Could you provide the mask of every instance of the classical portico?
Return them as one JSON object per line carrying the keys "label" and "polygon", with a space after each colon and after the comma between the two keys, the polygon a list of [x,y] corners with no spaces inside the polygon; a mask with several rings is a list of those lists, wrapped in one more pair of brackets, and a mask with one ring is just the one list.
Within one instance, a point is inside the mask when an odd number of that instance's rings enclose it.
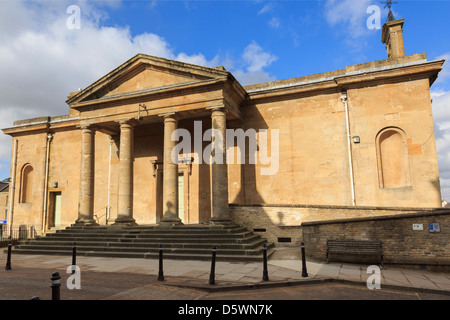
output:
{"label": "classical portico", "polygon": [[[172,156],[172,151],[178,142],[172,138],[180,120],[190,121],[198,119],[205,119],[210,122],[213,133],[212,141],[218,144],[219,148],[214,155],[218,159],[210,164],[210,224],[226,224],[230,222],[228,191],[228,179],[226,159],[226,137],[227,119],[240,120],[240,105],[245,96],[245,91],[231,75],[222,68],[206,68],[143,55],[137,55],[112,72],[85,89],[74,93],[68,98],[71,113],[80,115],[80,133],[82,137],[80,171],[79,216],[75,223],[85,225],[95,224],[93,203],[96,177],[95,161],[96,155],[95,134],[107,135],[117,141],[118,156],[117,193],[117,215],[113,221],[113,225],[133,225],[137,222],[133,213],[133,196],[136,185],[135,181],[134,162],[135,130],[145,131],[162,125],[163,145],[155,159],[148,162],[148,167],[158,162],[162,179],[155,182],[161,184],[155,188],[162,191],[162,205],[156,213],[160,224],[164,226],[183,224],[179,211],[180,184],[183,180],[178,165],[180,155]],[[204,203],[208,202],[208,192],[204,192],[199,196]],[[149,141],[149,148],[156,141]],[[139,145],[140,150],[146,147]]]}

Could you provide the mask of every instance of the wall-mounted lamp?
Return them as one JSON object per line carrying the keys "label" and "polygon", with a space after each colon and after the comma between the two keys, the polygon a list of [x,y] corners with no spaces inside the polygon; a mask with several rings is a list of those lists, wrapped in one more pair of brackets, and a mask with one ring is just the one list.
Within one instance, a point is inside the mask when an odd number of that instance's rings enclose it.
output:
{"label": "wall-mounted lamp", "polygon": [[353,136],[353,142],[356,143],[360,143],[360,137],[358,136]]}

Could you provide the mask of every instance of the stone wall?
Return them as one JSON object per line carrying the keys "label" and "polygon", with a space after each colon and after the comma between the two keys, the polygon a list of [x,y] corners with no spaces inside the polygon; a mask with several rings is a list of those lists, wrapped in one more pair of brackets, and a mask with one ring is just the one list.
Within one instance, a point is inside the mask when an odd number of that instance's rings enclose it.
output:
{"label": "stone wall", "polygon": [[[303,240],[307,249],[307,255],[321,259],[326,258],[326,243],[327,239],[377,240],[382,242],[385,264],[404,264],[438,266],[450,266],[450,244],[449,240],[450,232],[450,209],[438,209],[428,211],[419,211],[412,213],[379,216],[375,217],[366,217],[343,219],[331,221],[318,221],[302,223]],[[440,227],[440,232],[429,232],[430,223],[438,223]],[[413,224],[422,225],[423,230],[413,230]]]}
{"label": "stone wall", "polygon": [[250,205],[244,205],[230,204],[230,211],[232,218],[235,222],[264,237],[269,241],[281,246],[299,246],[302,240],[302,226],[307,222],[313,222],[345,219],[358,218],[376,218],[381,216],[404,215],[417,212],[421,213],[425,213],[435,209],[427,208],[405,208],[383,207],[364,207],[342,206],[325,206],[303,205],[278,205],[272,204],[258,205],[254,204]]}

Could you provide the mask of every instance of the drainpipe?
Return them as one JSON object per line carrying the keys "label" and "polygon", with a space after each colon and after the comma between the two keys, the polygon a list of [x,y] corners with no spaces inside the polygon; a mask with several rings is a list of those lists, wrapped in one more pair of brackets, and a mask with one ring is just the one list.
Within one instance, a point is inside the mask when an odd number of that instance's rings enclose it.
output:
{"label": "drainpipe", "polygon": [[45,167],[44,188],[44,194],[43,198],[44,198],[42,210],[42,214],[43,218],[42,223],[42,234],[45,235],[46,230],[46,226],[47,206],[47,197],[48,183],[48,179],[49,159],[50,143],[53,137],[52,133],[48,133],[47,136],[46,152]]}
{"label": "drainpipe", "polygon": [[349,120],[348,99],[347,92],[343,91],[341,94],[340,98],[343,103],[345,108],[346,120],[346,132],[347,136],[348,152],[349,165],[350,181],[351,186],[352,202],[352,206],[356,206],[355,194],[354,181],[353,165],[352,161],[351,140],[350,125]]}
{"label": "drainpipe", "polygon": [[15,187],[16,175],[17,150],[17,139],[13,139],[13,144],[12,157],[13,155],[12,164],[11,177],[10,184],[9,207],[7,220],[8,236],[12,236],[12,228],[14,204]]}

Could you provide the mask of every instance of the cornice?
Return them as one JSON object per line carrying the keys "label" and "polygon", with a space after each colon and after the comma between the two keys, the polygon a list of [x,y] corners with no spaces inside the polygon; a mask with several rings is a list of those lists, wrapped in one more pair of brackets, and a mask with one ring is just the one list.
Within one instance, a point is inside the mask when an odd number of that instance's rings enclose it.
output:
{"label": "cornice", "polygon": [[72,127],[75,128],[79,123],[80,117],[74,117],[72,118],[66,118],[53,120],[50,118],[45,121],[39,121],[20,124],[12,127],[2,129],[3,133],[11,136],[25,132],[38,131],[48,131],[57,129],[68,128]]}
{"label": "cornice", "polygon": [[223,83],[227,78],[220,79],[211,79],[198,81],[194,81],[160,87],[147,89],[120,94],[109,96],[107,96],[97,99],[82,102],[70,106],[74,109],[81,109],[85,107],[99,105],[105,105],[119,102],[123,103],[127,101],[145,98],[152,98],[152,96],[169,95],[174,95],[175,92],[177,96],[180,95],[185,94],[185,91],[192,90],[197,90],[203,87],[208,87],[212,85],[217,85]]}
{"label": "cornice", "polygon": [[358,88],[385,83],[404,81],[409,81],[415,79],[426,78],[430,79],[430,86],[437,76],[442,67],[444,60],[429,61],[420,60],[411,62],[361,70],[345,72],[327,77],[304,81],[283,83],[278,84],[275,82],[272,86],[252,89],[247,91],[250,101],[260,100],[260,99],[281,97],[287,95],[305,94],[307,93],[312,94],[325,91],[333,91],[338,92],[350,88]]}

